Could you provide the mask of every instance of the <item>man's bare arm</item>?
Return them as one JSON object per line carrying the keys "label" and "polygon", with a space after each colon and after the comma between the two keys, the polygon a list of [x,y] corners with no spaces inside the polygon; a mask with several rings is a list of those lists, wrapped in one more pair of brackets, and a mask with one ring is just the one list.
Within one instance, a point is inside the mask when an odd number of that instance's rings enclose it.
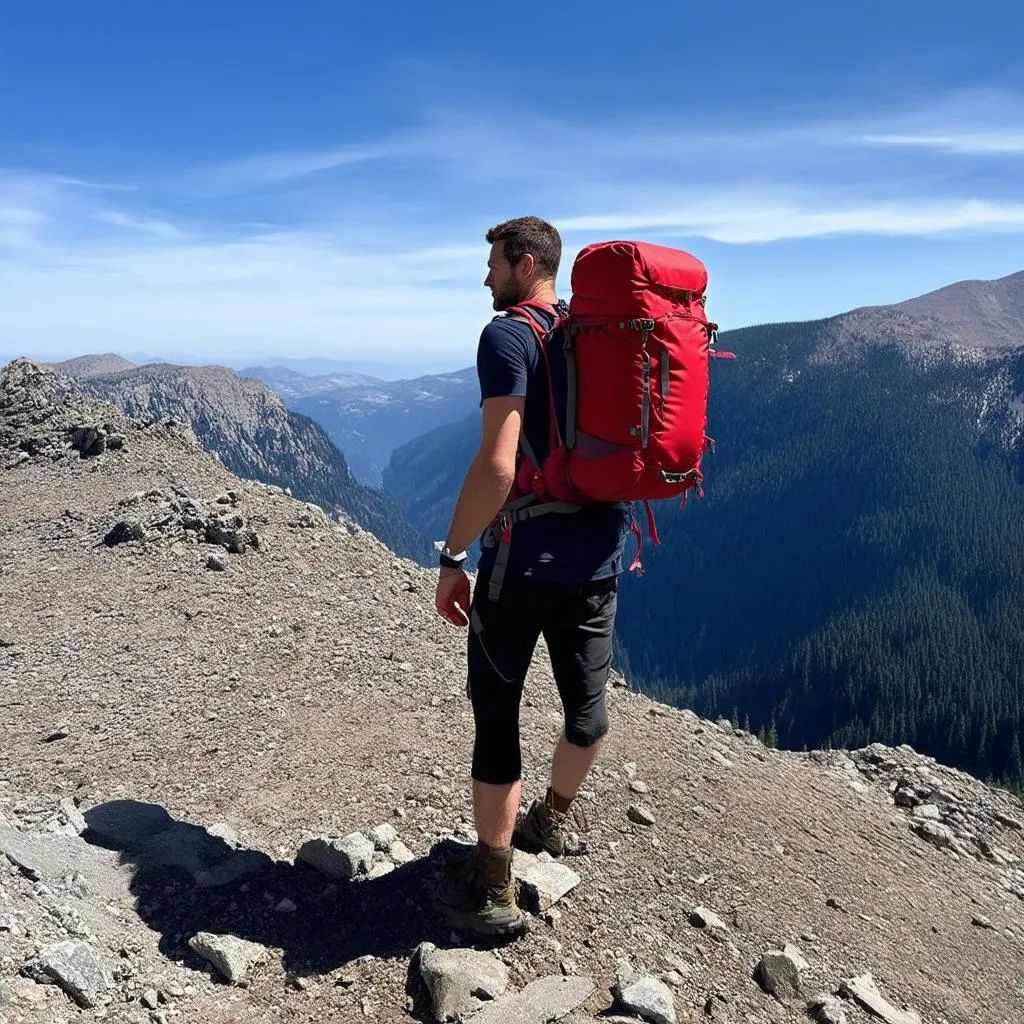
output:
{"label": "man's bare arm", "polygon": [[525,403],[523,396],[493,397],[483,401],[482,412],[482,438],[480,447],[467,472],[456,506],[447,539],[447,547],[454,553],[462,552],[486,529],[507,499],[515,478],[516,457]]}

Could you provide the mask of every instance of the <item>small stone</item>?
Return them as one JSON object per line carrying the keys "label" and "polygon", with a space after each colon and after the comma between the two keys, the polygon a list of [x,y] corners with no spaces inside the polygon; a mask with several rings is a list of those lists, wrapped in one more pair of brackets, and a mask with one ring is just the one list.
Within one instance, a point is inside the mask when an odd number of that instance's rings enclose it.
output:
{"label": "small stone", "polygon": [[108,992],[114,987],[115,982],[111,971],[98,951],[86,942],[71,939],[46,947],[40,953],[38,959],[30,966],[34,975],[40,974],[53,980],[80,1006],[87,1009],[99,1006]]}
{"label": "small stone", "polygon": [[595,986],[591,978],[558,974],[544,977],[531,982],[521,991],[505,995],[482,1009],[466,1022],[474,1024],[548,1024],[553,1021],[561,1020],[587,1000],[594,991]]}
{"label": "small stone", "polygon": [[707,908],[701,907],[696,907],[689,913],[688,918],[690,924],[694,927],[701,928],[705,928],[715,931],[727,932],[728,928],[719,916]]}
{"label": "small stone", "polygon": [[313,838],[307,841],[298,851],[297,860],[308,864],[328,877],[337,880],[346,880],[368,872],[372,865],[374,850],[373,843],[361,833],[355,832],[338,839]]}
{"label": "small stone", "polygon": [[70,736],[70,730],[68,725],[63,725],[52,730],[43,737],[43,743],[49,743],[65,739]]}
{"label": "small stone", "polygon": [[290,898],[284,898],[275,906],[275,911],[279,913],[292,913],[297,910],[297,906]]}
{"label": "small stone", "polygon": [[810,965],[803,955],[801,950],[796,946],[790,943],[786,943],[783,948],[783,955],[787,957],[794,965],[798,971],[805,971],[809,969]]}
{"label": "small stone", "polygon": [[520,883],[525,906],[535,912],[542,912],[549,909],[583,881],[575,871],[545,855],[536,856],[519,850],[513,850],[513,874]]}
{"label": "small stone", "polygon": [[616,986],[616,994],[623,1009],[628,1013],[637,1015],[649,1024],[676,1024],[676,1016],[672,991],[662,981],[650,976],[642,976],[634,979],[623,987]]}
{"label": "small stone", "polygon": [[229,935],[220,935],[200,931],[187,942],[191,949],[205,959],[232,985],[237,985],[245,981],[251,967],[257,964],[266,962],[270,954],[264,946]]}
{"label": "small stone", "polygon": [[160,1004],[158,992],[154,989],[146,989],[141,996],[141,1002],[144,1007],[151,1010],[157,1010]]}
{"label": "small stone", "polygon": [[393,872],[396,868],[395,864],[387,860],[382,860],[372,866],[367,875],[368,880],[378,879],[385,876]]}
{"label": "small stone", "polygon": [[912,830],[927,842],[939,849],[948,849],[953,847],[956,842],[955,834],[947,825],[928,820],[923,820],[912,825]]}
{"label": "small stone", "polygon": [[470,949],[451,949],[439,950],[430,943],[423,943],[418,950],[420,972],[430,995],[434,1014],[438,1021],[457,1020],[481,1008],[484,1000],[493,1000],[504,992],[508,984],[508,971],[505,965],[492,954]]}
{"label": "small stone", "polygon": [[652,826],[655,822],[655,817],[649,810],[640,805],[632,804],[627,808],[627,816],[629,820],[639,825],[646,826]]}
{"label": "small stone", "polygon": [[179,999],[185,996],[185,990],[181,984],[175,981],[172,981],[163,986],[162,993],[165,997],[164,1001],[168,1002],[173,999]]}
{"label": "small stone", "polygon": [[396,840],[389,848],[388,853],[390,860],[397,866],[399,866],[410,863],[417,858],[401,840]]}
{"label": "small stone", "polygon": [[800,995],[800,982],[798,969],[793,961],[780,950],[772,950],[763,955],[757,967],[755,977],[758,982],[766,992],[783,1002]]}
{"label": "small stone", "polygon": [[228,570],[230,562],[227,554],[215,553],[208,556],[206,562],[206,568],[210,570],[219,572]]}
{"label": "small stone", "polygon": [[394,826],[389,823],[385,823],[375,827],[370,834],[375,850],[382,852],[388,852],[393,844],[399,841],[399,836]]}
{"label": "small stone", "polygon": [[972,919],[972,925],[987,930],[992,930],[994,927],[990,919],[983,915],[975,915]]}
{"label": "small stone", "polygon": [[936,804],[930,803],[926,803],[916,806],[913,810],[913,816],[919,819],[937,821],[941,819],[941,813],[939,808]]}
{"label": "small stone", "polygon": [[922,1024],[920,1016],[913,1010],[902,1010],[895,1007],[882,996],[870,974],[865,974],[855,978],[842,980],[840,987],[840,994],[852,999],[870,1013],[880,1018],[888,1024]]}
{"label": "small stone", "polygon": [[85,831],[87,827],[86,820],[71,796],[61,799],[59,806],[61,812],[64,816],[69,826],[79,835]]}
{"label": "small stone", "polygon": [[642,795],[648,794],[649,790],[649,786],[644,782],[638,779],[632,779],[629,783],[629,788],[631,792]]}
{"label": "small stone", "polygon": [[808,1012],[818,1024],[848,1024],[848,1018],[842,1003],[834,997],[821,992],[808,1002]]}

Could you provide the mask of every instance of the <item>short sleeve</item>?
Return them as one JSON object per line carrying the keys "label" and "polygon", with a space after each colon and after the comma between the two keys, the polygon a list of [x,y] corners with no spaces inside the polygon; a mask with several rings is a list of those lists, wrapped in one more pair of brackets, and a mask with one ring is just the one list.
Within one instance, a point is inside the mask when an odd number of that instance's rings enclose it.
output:
{"label": "short sleeve", "polygon": [[529,369],[529,356],[525,340],[518,331],[499,319],[488,324],[481,333],[477,356],[477,369],[481,393],[481,403],[488,398],[526,395]]}

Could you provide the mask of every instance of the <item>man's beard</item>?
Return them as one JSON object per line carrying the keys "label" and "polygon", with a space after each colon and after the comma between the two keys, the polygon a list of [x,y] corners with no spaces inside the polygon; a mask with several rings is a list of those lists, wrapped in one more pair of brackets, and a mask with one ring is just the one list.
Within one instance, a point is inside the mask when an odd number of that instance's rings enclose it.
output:
{"label": "man's beard", "polygon": [[495,311],[500,312],[518,304],[522,298],[515,280],[509,282],[502,290],[493,292],[493,307]]}

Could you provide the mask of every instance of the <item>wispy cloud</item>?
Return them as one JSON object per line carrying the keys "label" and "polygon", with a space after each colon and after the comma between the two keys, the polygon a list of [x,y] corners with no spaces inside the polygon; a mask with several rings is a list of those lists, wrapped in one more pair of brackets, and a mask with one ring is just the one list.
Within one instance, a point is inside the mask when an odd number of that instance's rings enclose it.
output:
{"label": "wispy cloud", "polygon": [[227,188],[264,183],[276,183],[305,177],[322,172],[396,157],[403,152],[404,144],[398,141],[376,144],[343,145],[324,149],[297,150],[267,153],[196,169],[188,178],[189,184],[205,184],[212,187]]}
{"label": "wispy cloud", "polygon": [[94,220],[133,230],[139,231],[162,238],[172,239],[181,237],[183,232],[165,220],[145,220],[133,217],[121,211],[101,210],[92,215]]}
{"label": "wispy cloud", "polygon": [[869,145],[933,150],[960,155],[989,156],[1001,156],[1024,155],[1024,130],[967,131],[957,134],[878,134],[861,136],[861,141]]}
{"label": "wispy cloud", "polygon": [[975,200],[878,202],[820,201],[817,205],[735,196],[723,196],[690,205],[579,216],[558,220],[559,229],[566,232],[615,232],[670,231],[677,235],[733,244],[765,243],[843,235],[931,236],[955,232],[1024,231],[1024,203]]}

